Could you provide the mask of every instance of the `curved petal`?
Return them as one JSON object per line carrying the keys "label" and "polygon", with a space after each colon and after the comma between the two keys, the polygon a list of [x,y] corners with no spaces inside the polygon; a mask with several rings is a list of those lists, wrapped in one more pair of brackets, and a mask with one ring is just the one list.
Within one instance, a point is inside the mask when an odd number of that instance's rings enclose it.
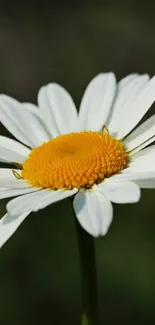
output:
{"label": "curved petal", "polygon": [[31,150],[20,143],[16,141],[3,136],[0,136],[0,161],[4,161],[22,163],[28,156],[31,151]]}
{"label": "curved petal", "polygon": [[19,216],[17,217],[19,218],[14,218],[8,214],[8,213],[4,215],[4,216],[0,221],[0,249],[4,244],[13,234],[24,220],[30,213],[30,211],[25,213],[24,213]]}
{"label": "curved petal", "polygon": [[[12,169],[10,169],[0,168],[0,189],[1,187],[6,188],[19,189],[28,188],[32,187],[29,183],[22,179],[20,179],[16,178]],[[20,175],[21,175],[21,170],[16,170],[14,171]]]}
{"label": "curved petal", "polygon": [[120,174],[115,175],[111,177],[113,181],[119,182],[130,181],[135,181],[142,180],[151,179],[155,178],[155,170],[152,171],[148,170],[150,171],[143,170],[145,171],[136,171],[131,169],[125,172],[121,172]]}
{"label": "curved petal", "polygon": [[8,212],[12,215],[20,215],[22,211],[23,212],[26,212],[27,210],[36,211],[40,210],[53,203],[64,199],[73,195],[77,192],[77,189],[69,190],[60,190],[54,191],[47,189],[36,192],[18,197],[10,201],[7,205]]}
{"label": "curved petal", "polygon": [[36,105],[28,102],[25,102],[21,104],[38,120],[39,124],[41,124],[45,131],[49,139],[51,138],[51,134],[50,134],[46,125],[44,121],[44,119],[41,112],[40,108]]}
{"label": "curved petal", "polygon": [[38,106],[32,103],[28,102],[23,102],[22,104],[24,107],[38,118],[41,118],[41,114],[40,110]]}
{"label": "curved petal", "polygon": [[155,145],[152,145],[148,147],[143,149],[144,150],[137,151],[137,152],[132,154],[131,156],[132,158],[132,160],[130,164],[131,166],[132,162],[136,162],[137,159],[147,157],[151,155],[153,159],[153,157],[152,155],[154,155],[155,151]]}
{"label": "curved petal", "polygon": [[155,136],[154,136],[150,138],[135,148],[129,152],[129,156],[133,156],[137,153],[142,151],[142,149],[148,146],[155,141]]}
{"label": "curved petal", "polygon": [[31,147],[36,147],[45,142],[49,140],[49,137],[46,131],[42,125],[36,117],[28,110],[23,108],[25,107],[21,104],[21,103],[14,99],[8,96],[4,95],[0,95],[0,120],[9,131],[11,133],[19,140],[27,145]]}
{"label": "curved petal", "polygon": [[137,76],[122,88],[122,92],[118,84],[118,94],[115,101],[112,111],[111,119],[109,121],[108,128],[110,132],[115,135],[118,139],[125,137],[137,124],[142,118],[147,111],[153,103],[155,98],[154,92],[155,84],[155,78],[153,78],[149,81],[149,75],[145,75],[141,76]]}
{"label": "curved petal", "polygon": [[40,90],[38,94],[38,102],[45,124],[46,124],[49,131],[52,136],[55,136],[72,132],[76,130],[78,123],[77,113],[75,105],[71,97],[67,91],[64,88],[57,84],[52,83],[45,86],[43,86]]}
{"label": "curved petal", "polygon": [[36,191],[40,191],[40,188],[30,187],[28,188],[18,188],[16,189],[12,188],[14,189],[6,188],[0,188],[0,199],[2,199],[15,196],[23,195],[31,193]]}
{"label": "curved petal", "polygon": [[151,188],[155,188],[155,178],[153,179],[149,179],[141,180],[137,180],[136,183],[140,188],[150,189]]}
{"label": "curved petal", "polygon": [[[155,140],[155,115],[152,116],[138,127],[124,140],[124,144],[128,151],[134,150],[136,148],[135,152],[136,151],[138,151],[140,147],[140,150],[141,148],[146,146]],[[149,143],[148,142],[149,140]]]}
{"label": "curved petal", "polygon": [[104,124],[106,124],[107,119],[110,111],[115,94],[116,86],[116,82],[115,75],[112,73],[106,73],[104,74],[100,74],[97,76],[91,81],[86,89],[81,102],[79,116],[79,123],[81,130],[96,131],[100,131]]}
{"label": "curved petal", "polygon": [[149,147],[138,152],[137,152],[131,156],[132,158],[132,159],[129,164],[128,168],[127,168],[122,171],[122,175],[123,174],[134,172],[155,172],[155,146],[151,146]]}
{"label": "curved petal", "polygon": [[97,237],[100,235],[105,235],[107,232],[112,221],[113,211],[111,202],[101,193],[96,191],[87,191],[85,192],[79,192],[75,197],[73,205],[78,220],[82,227],[90,234],[95,237]]}
{"label": "curved petal", "polygon": [[[139,77],[139,74],[135,73],[131,74],[126,76],[118,82],[118,88],[119,92],[121,89],[121,92],[124,88],[126,91],[126,86],[131,85],[132,82],[136,80],[137,77]],[[119,94],[118,95],[119,97]]]}
{"label": "curved petal", "polygon": [[148,77],[146,76],[140,76],[137,74],[132,74],[122,79],[118,82],[116,95],[115,98],[112,109],[110,113],[109,118],[107,122],[107,127],[110,133],[114,134],[116,136],[119,131],[118,126],[121,114],[124,112],[124,108],[128,105],[128,101],[130,104],[137,93],[137,87],[139,91],[139,85],[141,88],[141,84],[143,84],[143,79],[145,83]]}
{"label": "curved petal", "polygon": [[103,192],[103,193],[111,202],[116,203],[134,203],[139,201],[140,197],[140,189],[138,185],[133,182],[113,182],[112,179],[109,178],[107,184],[106,182],[106,187],[104,186],[104,182],[97,186],[98,190],[104,191]]}

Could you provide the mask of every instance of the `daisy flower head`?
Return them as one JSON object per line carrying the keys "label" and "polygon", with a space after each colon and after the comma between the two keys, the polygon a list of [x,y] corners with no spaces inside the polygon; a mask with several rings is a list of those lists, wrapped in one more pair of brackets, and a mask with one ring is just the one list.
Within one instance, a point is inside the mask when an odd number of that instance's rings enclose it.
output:
{"label": "daisy flower head", "polygon": [[0,246],[2,246],[29,214],[65,198],[73,196],[73,205],[76,216],[82,227],[90,234],[95,237],[106,234],[113,218],[113,210],[112,203],[136,203],[140,197],[140,188],[155,188],[155,145],[148,146],[155,140],[155,114],[135,129],[138,124],[155,100],[155,76],[151,80],[148,75],[131,74],[117,83],[114,73],[104,73],[97,76],[91,81],[84,93],[78,114],[74,103],[68,92],[58,84],[52,83],[42,87],[38,94],[38,107],[29,103],[21,103],[6,95],[0,95],[0,121],[17,140],[10,139],[0,135],[0,160],[3,164],[8,162],[13,164],[13,169],[7,168],[0,168],[0,199],[14,197],[7,205],[7,213],[0,221]]}

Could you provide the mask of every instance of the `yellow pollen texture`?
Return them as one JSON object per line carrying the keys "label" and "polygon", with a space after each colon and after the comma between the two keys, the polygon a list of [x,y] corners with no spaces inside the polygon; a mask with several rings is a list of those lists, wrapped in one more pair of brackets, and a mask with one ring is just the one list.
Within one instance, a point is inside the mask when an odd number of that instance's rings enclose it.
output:
{"label": "yellow pollen texture", "polygon": [[95,184],[97,184],[106,178],[121,171],[127,165],[127,154],[124,150],[122,143],[107,134],[103,134],[96,132],[80,132],[78,133],[72,133],[60,136],[51,140],[32,150],[27,160],[23,164],[22,177],[30,182],[34,186],[52,189],[60,189],[67,188],[65,189],[80,188],[90,188]]}

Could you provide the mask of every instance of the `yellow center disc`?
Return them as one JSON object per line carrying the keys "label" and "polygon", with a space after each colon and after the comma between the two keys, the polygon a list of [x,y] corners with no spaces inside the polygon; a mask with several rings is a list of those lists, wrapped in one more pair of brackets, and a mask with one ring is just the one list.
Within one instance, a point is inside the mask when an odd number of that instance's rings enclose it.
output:
{"label": "yellow center disc", "polygon": [[23,164],[22,177],[30,182],[32,185],[45,188],[58,189],[67,188],[65,189],[80,188],[89,188],[100,182],[105,178],[117,173],[125,167],[127,163],[127,154],[124,150],[122,142],[115,139],[107,134],[103,134],[96,132],[80,132],[78,133],[72,133],[55,138],[46,143],[43,144],[32,151],[27,159]]}

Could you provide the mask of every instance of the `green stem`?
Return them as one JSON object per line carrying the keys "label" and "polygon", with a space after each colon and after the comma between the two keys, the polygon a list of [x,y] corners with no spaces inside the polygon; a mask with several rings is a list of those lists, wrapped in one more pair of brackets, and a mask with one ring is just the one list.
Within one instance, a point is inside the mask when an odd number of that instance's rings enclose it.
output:
{"label": "green stem", "polygon": [[94,242],[94,238],[87,233],[80,225],[76,218],[75,219],[77,236],[79,249],[81,268],[82,291],[82,314],[81,325],[96,325],[97,323],[97,291],[96,270],[95,247]]}

